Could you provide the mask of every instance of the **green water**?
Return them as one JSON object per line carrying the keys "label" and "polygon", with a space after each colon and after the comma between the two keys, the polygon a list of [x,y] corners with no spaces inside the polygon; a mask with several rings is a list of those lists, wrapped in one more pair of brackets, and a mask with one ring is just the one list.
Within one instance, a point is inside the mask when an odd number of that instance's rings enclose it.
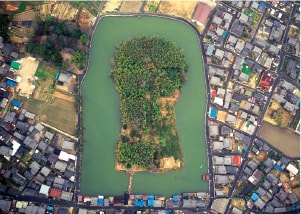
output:
{"label": "green water", "polygon": [[132,193],[149,193],[169,196],[175,193],[198,191],[208,191],[208,183],[201,179],[202,174],[207,173],[207,158],[204,132],[205,90],[202,59],[196,33],[191,28],[184,24],[176,21],[153,17],[106,17],[100,21],[94,34],[91,51],[89,70],[82,87],[83,101],[83,111],[84,141],[81,177],[81,194],[95,195],[99,194],[108,195],[119,195],[127,190],[128,176],[114,170],[115,157],[114,150],[120,128],[120,118],[119,99],[109,74],[114,51],[115,45],[130,37],[143,35],[150,36],[155,35],[162,36],[177,43],[178,48],[183,49],[186,62],[189,66],[189,71],[187,81],[183,87],[180,98],[176,106],[176,122],[184,155],[184,169],[178,171],[161,174],[137,173],[133,178]]}

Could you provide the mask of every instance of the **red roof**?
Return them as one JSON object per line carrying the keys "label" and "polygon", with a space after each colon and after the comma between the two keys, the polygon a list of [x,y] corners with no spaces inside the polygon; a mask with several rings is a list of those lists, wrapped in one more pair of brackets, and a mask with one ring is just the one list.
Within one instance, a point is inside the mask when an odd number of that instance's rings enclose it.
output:
{"label": "red roof", "polygon": [[264,72],[261,78],[259,85],[260,88],[267,90],[269,90],[273,82],[273,77],[268,74],[267,72]]}
{"label": "red roof", "polygon": [[241,157],[239,156],[233,156],[232,160],[233,164],[233,165],[238,166],[240,166],[241,162]]}
{"label": "red roof", "polygon": [[62,194],[61,190],[55,188],[51,188],[49,195],[50,197],[59,198],[61,197],[61,192]]}
{"label": "red roof", "polygon": [[211,92],[211,96],[214,97],[218,96],[217,95],[217,91],[216,90],[212,90]]}
{"label": "red roof", "polygon": [[192,19],[199,22],[204,25],[206,24],[211,8],[208,4],[201,2],[197,5],[197,7],[195,11]]}

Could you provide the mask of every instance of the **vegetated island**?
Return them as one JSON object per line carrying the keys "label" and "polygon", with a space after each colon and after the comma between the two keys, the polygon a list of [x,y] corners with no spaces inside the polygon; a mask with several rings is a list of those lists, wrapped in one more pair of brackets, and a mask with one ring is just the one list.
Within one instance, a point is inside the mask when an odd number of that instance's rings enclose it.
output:
{"label": "vegetated island", "polygon": [[180,94],[181,85],[185,82],[185,74],[188,70],[188,66],[185,62],[183,52],[176,47],[176,44],[157,36],[151,37],[141,36],[143,37],[129,39],[118,45],[115,52],[114,67],[112,74],[116,89],[120,97],[120,106],[122,115],[121,122],[121,128],[116,150],[116,170],[129,172],[142,171],[160,172],[178,169],[183,166],[183,158],[181,148],[175,123],[175,104]]}

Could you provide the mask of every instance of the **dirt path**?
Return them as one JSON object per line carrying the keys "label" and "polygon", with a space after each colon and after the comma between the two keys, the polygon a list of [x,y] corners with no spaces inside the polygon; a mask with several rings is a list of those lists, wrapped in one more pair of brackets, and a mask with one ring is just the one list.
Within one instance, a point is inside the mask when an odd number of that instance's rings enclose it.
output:
{"label": "dirt path", "polygon": [[75,100],[73,96],[67,95],[64,94],[57,91],[55,91],[53,95],[53,96],[67,101],[74,102]]}

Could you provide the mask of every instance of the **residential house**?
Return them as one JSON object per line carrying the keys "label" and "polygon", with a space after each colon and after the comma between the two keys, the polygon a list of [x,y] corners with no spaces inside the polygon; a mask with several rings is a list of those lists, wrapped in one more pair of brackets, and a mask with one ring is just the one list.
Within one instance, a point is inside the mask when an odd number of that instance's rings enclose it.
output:
{"label": "residential house", "polygon": [[248,181],[255,185],[257,185],[259,181],[260,181],[264,174],[263,172],[257,169],[253,172],[252,176],[249,177]]}

